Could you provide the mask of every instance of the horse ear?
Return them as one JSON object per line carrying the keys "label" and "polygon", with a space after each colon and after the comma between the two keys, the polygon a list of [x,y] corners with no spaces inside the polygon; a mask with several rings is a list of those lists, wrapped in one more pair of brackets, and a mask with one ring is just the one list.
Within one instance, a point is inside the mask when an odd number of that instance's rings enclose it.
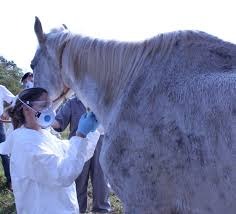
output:
{"label": "horse ear", "polygon": [[69,28],[64,24],[62,24],[65,29],[67,30]]}
{"label": "horse ear", "polygon": [[45,35],[44,35],[41,23],[38,17],[36,15],[35,19],[34,30],[38,39],[38,40],[40,44],[44,42],[45,40]]}

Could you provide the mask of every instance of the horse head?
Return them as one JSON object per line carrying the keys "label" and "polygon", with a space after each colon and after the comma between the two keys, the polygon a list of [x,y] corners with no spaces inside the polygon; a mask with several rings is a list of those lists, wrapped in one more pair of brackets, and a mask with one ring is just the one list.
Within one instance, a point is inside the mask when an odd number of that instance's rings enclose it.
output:
{"label": "horse head", "polygon": [[56,46],[52,41],[56,34],[63,31],[67,30],[67,28],[64,24],[60,29],[54,29],[50,34],[45,34],[43,31],[42,24],[37,16],[35,19],[34,29],[39,43],[39,46],[31,63],[31,67],[33,71],[34,75],[34,84],[36,87],[40,87],[44,88],[48,91],[51,98],[55,101],[60,102],[67,93],[69,91],[69,87],[65,83],[61,73],[61,59],[65,44],[61,41],[61,46]]}

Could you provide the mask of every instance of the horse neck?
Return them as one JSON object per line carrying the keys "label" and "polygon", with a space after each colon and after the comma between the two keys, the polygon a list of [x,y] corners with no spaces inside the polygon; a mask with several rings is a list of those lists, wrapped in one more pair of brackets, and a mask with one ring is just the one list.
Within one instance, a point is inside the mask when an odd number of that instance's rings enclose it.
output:
{"label": "horse neck", "polygon": [[142,51],[142,47],[136,43],[120,43],[112,41],[104,41],[76,36],[70,40],[65,49],[66,54],[63,57],[63,66],[67,76],[70,76],[70,83],[73,89],[79,96],[82,102],[90,107],[104,124],[108,123],[107,119],[114,109],[116,109],[121,99],[131,80],[134,76],[138,66],[139,66]]}

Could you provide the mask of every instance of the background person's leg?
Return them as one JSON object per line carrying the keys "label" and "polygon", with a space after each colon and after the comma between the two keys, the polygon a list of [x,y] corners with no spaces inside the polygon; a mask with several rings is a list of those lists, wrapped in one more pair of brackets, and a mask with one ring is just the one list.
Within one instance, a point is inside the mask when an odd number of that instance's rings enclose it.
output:
{"label": "background person's leg", "polygon": [[10,189],[11,181],[10,172],[10,168],[9,163],[10,165],[10,160],[8,155],[1,155],[2,163],[4,171],[4,174],[6,178],[7,182],[7,185]]}
{"label": "background person's leg", "polygon": [[[5,177],[6,177],[7,183],[7,187],[11,189],[11,184],[10,169],[10,160],[8,155],[0,155],[1,156],[3,168]],[[4,142],[6,137],[5,135],[5,131],[3,125],[4,124],[0,122],[0,143]]]}
{"label": "background person's leg", "polygon": [[106,213],[111,211],[111,207],[109,199],[109,191],[108,184],[105,179],[104,174],[100,165],[99,158],[102,145],[103,136],[101,136],[97,145],[94,155],[91,160],[91,167],[90,169],[91,179],[93,190],[93,212]]}
{"label": "background person's leg", "polygon": [[77,198],[79,205],[80,213],[85,213],[87,209],[87,192],[89,176],[90,160],[88,160],[85,164],[81,173],[77,179],[75,180],[76,186]]}

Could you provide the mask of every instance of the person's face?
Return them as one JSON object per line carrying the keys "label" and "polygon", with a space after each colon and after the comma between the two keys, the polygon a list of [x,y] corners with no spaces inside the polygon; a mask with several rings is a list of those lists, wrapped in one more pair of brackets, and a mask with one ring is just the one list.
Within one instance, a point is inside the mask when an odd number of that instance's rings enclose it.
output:
{"label": "person's face", "polygon": [[26,122],[28,128],[33,128],[31,129],[39,128],[39,124],[38,126],[37,121],[36,113],[42,111],[44,109],[48,108],[50,104],[50,101],[47,93],[43,93],[36,101],[31,102],[31,108],[30,108],[27,106],[23,106],[23,110],[25,118],[25,122]]}
{"label": "person's face", "polygon": [[33,82],[33,76],[29,76],[27,79],[27,81]]}
{"label": "person's face", "polygon": [[39,111],[39,112],[43,110],[49,108],[47,107],[51,107],[51,102],[49,98],[47,93],[43,93],[38,99],[39,100],[31,102],[32,106],[32,107],[35,111]]}

